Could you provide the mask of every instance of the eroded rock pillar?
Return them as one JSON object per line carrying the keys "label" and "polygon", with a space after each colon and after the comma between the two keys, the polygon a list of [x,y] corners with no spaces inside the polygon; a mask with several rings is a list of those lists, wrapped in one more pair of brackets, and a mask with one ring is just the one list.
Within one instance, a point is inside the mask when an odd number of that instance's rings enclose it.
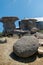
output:
{"label": "eroded rock pillar", "polygon": [[3,26],[4,28],[4,33],[8,34],[6,33],[10,34],[8,33],[13,34],[15,27],[15,26],[14,22],[4,22]]}

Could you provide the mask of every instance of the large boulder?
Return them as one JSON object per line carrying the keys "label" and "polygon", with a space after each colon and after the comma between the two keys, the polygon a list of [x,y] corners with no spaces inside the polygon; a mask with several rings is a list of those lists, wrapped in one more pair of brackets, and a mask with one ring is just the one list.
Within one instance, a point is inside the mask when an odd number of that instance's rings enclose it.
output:
{"label": "large boulder", "polygon": [[33,35],[40,39],[43,39],[43,34],[38,32],[37,32]]}
{"label": "large boulder", "polygon": [[21,57],[25,57],[23,58],[28,57],[34,54],[37,50],[39,46],[39,43],[37,38],[33,36],[24,36],[14,44],[13,49],[14,53],[18,56]]}
{"label": "large boulder", "polygon": [[34,27],[31,29],[31,34],[33,34],[37,32],[38,30],[39,32],[38,28]]}

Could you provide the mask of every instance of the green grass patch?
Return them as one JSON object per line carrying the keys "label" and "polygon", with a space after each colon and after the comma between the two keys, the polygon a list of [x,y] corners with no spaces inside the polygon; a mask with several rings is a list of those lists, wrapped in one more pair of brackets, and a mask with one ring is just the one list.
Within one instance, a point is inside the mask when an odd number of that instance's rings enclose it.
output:
{"label": "green grass patch", "polygon": [[38,31],[42,33],[43,33],[43,30]]}
{"label": "green grass patch", "polygon": [[1,32],[0,32],[1,35],[3,33]]}
{"label": "green grass patch", "polygon": [[0,33],[0,37],[1,37],[3,33],[1,31]]}

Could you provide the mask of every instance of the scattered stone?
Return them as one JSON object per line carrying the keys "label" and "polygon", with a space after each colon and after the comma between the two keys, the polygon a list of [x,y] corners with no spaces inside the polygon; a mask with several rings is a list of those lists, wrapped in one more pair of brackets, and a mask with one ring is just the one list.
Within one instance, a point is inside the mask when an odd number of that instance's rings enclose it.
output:
{"label": "scattered stone", "polygon": [[38,30],[38,28],[34,27],[31,29],[31,34],[33,34],[37,32]]}
{"label": "scattered stone", "polygon": [[28,57],[34,54],[34,52],[35,54],[38,49],[39,45],[38,39],[36,37],[32,36],[24,36],[14,44],[13,49],[14,52],[17,56],[25,58],[26,57]]}
{"label": "scattered stone", "polygon": [[33,35],[39,39],[43,39],[43,34],[38,32],[37,32]]}
{"label": "scattered stone", "polygon": [[40,46],[38,49],[38,53],[41,54],[43,54],[43,46]]}
{"label": "scattered stone", "polygon": [[43,46],[43,42],[39,42],[40,46]]}
{"label": "scattered stone", "polygon": [[4,38],[0,38],[0,43],[6,43],[7,41],[8,40]]}

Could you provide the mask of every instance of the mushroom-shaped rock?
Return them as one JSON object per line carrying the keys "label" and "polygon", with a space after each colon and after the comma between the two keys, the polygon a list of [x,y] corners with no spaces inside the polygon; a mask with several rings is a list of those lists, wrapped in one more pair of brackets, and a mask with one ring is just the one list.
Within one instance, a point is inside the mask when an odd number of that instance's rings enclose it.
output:
{"label": "mushroom-shaped rock", "polygon": [[33,35],[40,39],[43,39],[43,34],[38,32],[37,32]]}
{"label": "mushroom-shaped rock", "polygon": [[23,36],[23,37],[19,39],[21,40],[19,40],[14,44],[13,49],[14,52],[17,56],[25,58],[30,56],[34,54],[37,50],[39,46],[39,43],[37,38],[33,36]]}
{"label": "mushroom-shaped rock", "polygon": [[31,34],[33,34],[37,32],[38,30],[38,28],[34,27],[31,29]]}

